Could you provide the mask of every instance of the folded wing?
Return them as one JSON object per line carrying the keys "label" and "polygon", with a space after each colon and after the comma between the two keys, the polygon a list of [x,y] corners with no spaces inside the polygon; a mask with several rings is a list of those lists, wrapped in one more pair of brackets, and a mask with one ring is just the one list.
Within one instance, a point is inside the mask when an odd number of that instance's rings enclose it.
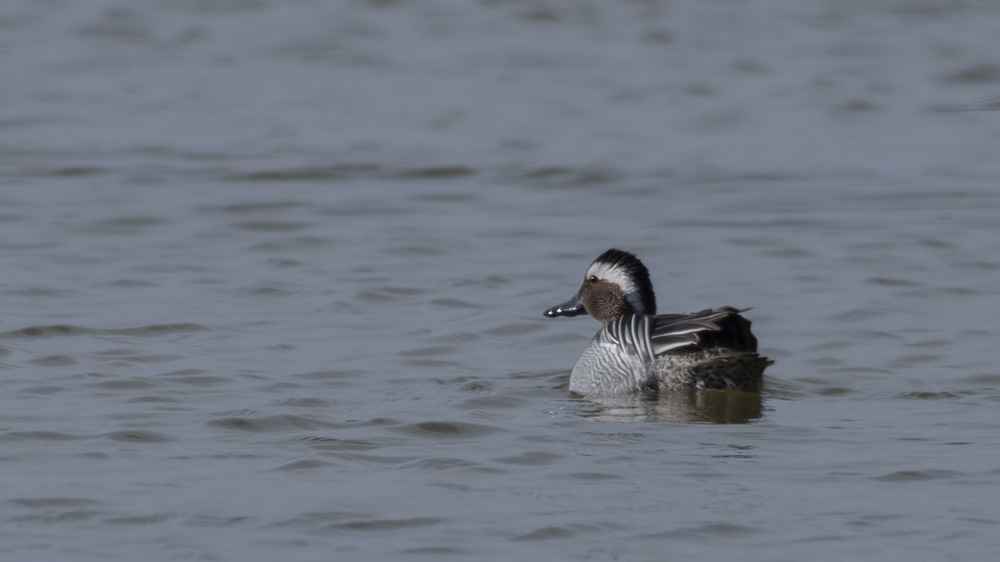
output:
{"label": "folded wing", "polygon": [[757,342],[750,330],[751,322],[742,317],[739,313],[749,309],[736,309],[728,306],[714,310],[708,309],[690,314],[668,314],[654,316],[649,338],[653,354],[690,352],[717,347],[724,347],[736,352],[757,352]]}

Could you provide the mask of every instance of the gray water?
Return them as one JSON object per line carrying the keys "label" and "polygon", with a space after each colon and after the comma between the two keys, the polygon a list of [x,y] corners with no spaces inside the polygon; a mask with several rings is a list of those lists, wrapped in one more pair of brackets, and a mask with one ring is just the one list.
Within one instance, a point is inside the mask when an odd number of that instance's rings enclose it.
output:
{"label": "gray water", "polygon": [[[954,1],[518,1],[6,0],[0,6],[0,551],[3,560],[768,560],[988,560],[1000,549],[1000,372],[997,368],[1000,212],[1000,6]],[[652,272],[662,313],[728,305],[747,307],[763,354],[775,359],[761,396],[710,392],[592,402],[567,395],[569,369],[599,325],[590,318],[549,320],[541,312],[571,296],[591,260],[612,245],[637,252]]]}

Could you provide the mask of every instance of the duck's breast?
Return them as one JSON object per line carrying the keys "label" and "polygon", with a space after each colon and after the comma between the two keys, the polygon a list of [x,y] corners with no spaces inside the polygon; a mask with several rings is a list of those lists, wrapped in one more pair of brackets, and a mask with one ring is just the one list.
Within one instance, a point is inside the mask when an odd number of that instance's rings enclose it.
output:
{"label": "duck's breast", "polygon": [[574,393],[582,395],[606,395],[627,393],[643,389],[649,378],[649,363],[635,346],[617,338],[605,328],[594,337],[574,366],[571,376],[569,390]]}

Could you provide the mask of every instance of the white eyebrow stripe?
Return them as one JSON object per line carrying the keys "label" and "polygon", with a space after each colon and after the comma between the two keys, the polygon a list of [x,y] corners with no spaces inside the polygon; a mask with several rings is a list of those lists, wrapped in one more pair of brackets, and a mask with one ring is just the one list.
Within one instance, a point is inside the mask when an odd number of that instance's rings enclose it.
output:
{"label": "white eyebrow stripe", "polygon": [[598,262],[591,265],[587,272],[586,277],[588,279],[592,276],[618,284],[626,295],[637,292],[637,288],[630,276],[618,268],[608,264]]}

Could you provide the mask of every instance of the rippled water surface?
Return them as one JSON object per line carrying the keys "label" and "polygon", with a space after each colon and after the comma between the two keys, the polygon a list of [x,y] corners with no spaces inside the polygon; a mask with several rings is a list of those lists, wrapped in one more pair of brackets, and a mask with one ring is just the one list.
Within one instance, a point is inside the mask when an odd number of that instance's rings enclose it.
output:
{"label": "rippled water surface", "polygon": [[[857,2],[546,1],[422,2],[11,0],[0,5],[0,438],[0,553],[4,560],[499,560],[988,560],[1000,549],[1000,372],[997,367],[1000,215],[1000,9],[989,3],[928,0]],[[541,312],[571,296],[591,259],[612,245],[637,252],[652,272],[661,312],[685,312],[724,305],[747,307],[763,354],[775,359],[760,395],[708,391],[590,402],[567,395],[569,369],[599,325],[590,318],[546,320]]]}

